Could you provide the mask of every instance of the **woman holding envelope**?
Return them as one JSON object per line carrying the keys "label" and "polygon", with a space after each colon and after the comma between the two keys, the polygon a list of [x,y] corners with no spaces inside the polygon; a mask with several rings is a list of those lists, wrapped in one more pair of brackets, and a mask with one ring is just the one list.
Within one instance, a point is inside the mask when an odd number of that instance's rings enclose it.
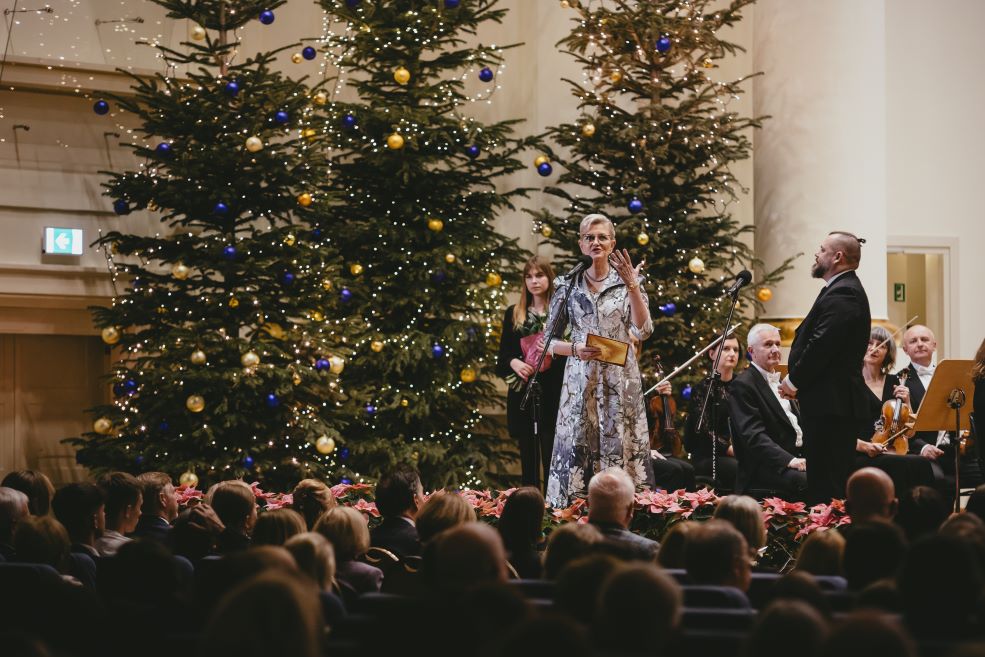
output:
{"label": "woman holding envelope", "polygon": [[[592,257],[592,265],[582,274],[567,280],[562,277],[555,279],[555,289],[551,302],[548,323],[557,315],[562,326],[570,327],[570,341],[554,340],[548,348],[551,354],[569,356],[565,369],[546,498],[551,507],[560,508],[569,505],[573,499],[587,497],[588,482],[593,474],[611,466],[621,466],[633,479],[638,489],[653,486],[654,480],[649,450],[648,426],[643,403],[642,382],[632,338],[644,341],[653,331],[646,295],[642,289],[640,273],[643,263],[634,267],[627,250],[615,251],[614,225],[603,214],[590,214],[581,221],[579,232],[579,244],[582,254]],[[574,286],[566,307],[563,303],[567,286]]]}
{"label": "woman holding envelope", "polygon": [[[509,387],[507,398],[507,418],[509,434],[519,442],[522,473],[522,485],[540,487],[536,463],[539,459],[545,484],[552,453],[565,358],[546,358],[537,380],[540,384],[540,416],[538,426],[539,437],[534,435],[533,404],[523,411],[520,407],[526,382],[533,373],[543,347],[543,339],[548,306],[553,290],[554,270],[546,259],[535,256],[526,262],[523,271],[524,288],[518,303],[507,308],[503,321],[496,373],[505,379]],[[537,446],[538,438],[540,450],[538,455]]]}

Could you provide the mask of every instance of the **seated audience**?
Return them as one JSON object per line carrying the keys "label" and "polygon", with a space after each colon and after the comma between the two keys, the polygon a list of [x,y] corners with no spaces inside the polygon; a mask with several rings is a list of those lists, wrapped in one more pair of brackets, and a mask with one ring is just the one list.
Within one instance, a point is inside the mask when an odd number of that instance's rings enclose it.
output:
{"label": "seated audience", "polygon": [[428,498],[421,508],[416,517],[416,528],[422,545],[426,544],[443,531],[461,524],[477,520],[475,510],[466,500],[456,493],[445,491],[437,491]]}
{"label": "seated audience", "polygon": [[915,541],[904,556],[897,580],[903,606],[903,621],[917,639],[939,639],[956,640],[967,638],[975,633],[977,606],[985,581],[981,567],[972,547],[952,536],[928,536]]}
{"label": "seated audience", "polygon": [[342,592],[342,596],[348,605],[354,602],[359,595],[369,592],[379,592],[382,584],[383,574],[380,569],[358,560],[364,556],[369,548],[369,532],[367,519],[362,513],[350,507],[338,506],[328,511],[317,521],[314,530],[329,540],[333,547],[336,561],[336,579]]}
{"label": "seated audience", "polygon": [[171,525],[178,516],[179,510],[175,489],[170,476],[162,472],[147,472],[139,475],[137,479],[143,487],[142,494],[142,506],[140,518],[133,533],[133,537],[157,541],[168,546]]}
{"label": "seated audience", "polygon": [[548,540],[544,558],[544,569],[543,578],[550,580],[556,580],[560,573],[566,565],[577,559],[591,554],[594,545],[603,540],[601,532],[593,526],[588,524],[568,523],[554,529],[551,533]]}
{"label": "seated audience", "polygon": [[27,495],[30,515],[38,516],[47,515],[50,510],[50,503],[55,491],[54,487],[47,476],[37,470],[21,470],[8,473],[0,483],[0,486],[18,490]]}
{"label": "seated audience", "polygon": [[200,609],[207,614],[213,611],[221,599],[230,591],[252,577],[265,572],[276,572],[300,577],[300,572],[294,559],[284,547],[276,546],[260,546],[247,548],[208,562],[208,567],[200,569],[197,574],[197,599]]}
{"label": "seated audience", "polygon": [[[211,506],[203,502],[183,511],[174,522],[173,528],[169,528],[169,532],[166,536],[174,554],[186,558],[194,564],[203,558],[216,553],[219,537],[225,529],[222,523]],[[149,537],[145,540],[156,540]]]}
{"label": "seated audience", "polygon": [[601,589],[610,576],[623,565],[613,556],[606,554],[593,554],[576,559],[567,564],[557,577],[555,592],[555,606],[557,610],[587,627],[591,626],[595,617]]}
{"label": "seated audience", "polygon": [[901,528],[909,541],[928,535],[934,534],[948,517],[950,510],[948,504],[937,489],[927,486],[915,486],[905,493],[899,500],[895,521]]}
{"label": "seated audience", "polygon": [[335,576],[336,566],[333,547],[327,538],[316,532],[305,532],[288,538],[284,546],[294,558],[300,572],[311,580],[318,588],[325,623],[331,628],[345,617],[346,611],[342,598],[335,593]]}
{"label": "seated audience", "polygon": [[892,521],[897,511],[897,501],[893,482],[889,475],[882,470],[872,467],[865,467],[856,471],[849,477],[846,490],[846,510],[851,517],[853,525],[877,520],[882,521]]}
{"label": "seated audience", "polygon": [[257,519],[256,497],[251,487],[241,480],[232,480],[218,483],[210,489],[206,499],[222,523],[224,528],[218,539],[217,549],[220,554],[228,554],[248,548],[251,543],[251,535]]}
{"label": "seated audience", "polygon": [[101,477],[98,484],[103,493],[105,501],[105,529],[102,535],[96,539],[95,546],[102,557],[115,555],[120,546],[131,540],[126,535],[134,531],[141,515],[142,495],[142,486],[134,476],[123,472],[114,472]]}
{"label": "seated audience", "polygon": [[[973,514],[985,521],[985,483],[976,487],[968,498],[965,508],[965,512]],[[979,432],[985,433],[985,413],[979,424]],[[982,384],[981,388],[985,389],[985,384]],[[985,449],[985,447],[979,447],[979,449]]]}
{"label": "seated audience", "polygon": [[17,555],[17,562],[24,563],[44,564],[50,566],[62,574],[65,579],[75,584],[81,583],[69,574],[70,567],[69,558],[71,543],[69,535],[61,523],[49,516],[29,516],[18,523],[13,539],[14,549]]}
{"label": "seated audience", "polygon": [[19,522],[30,515],[29,510],[29,498],[21,491],[6,487],[0,487],[0,562],[14,560],[13,535]]}
{"label": "seated audience", "polygon": [[335,507],[337,503],[329,487],[323,482],[317,479],[304,479],[297,484],[292,493],[292,508],[303,516],[308,530],[312,529],[316,521],[328,510]]}
{"label": "seated audience", "polygon": [[879,655],[898,657],[918,657],[916,647],[901,625],[895,620],[883,614],[870,611],[858,611],[837,623],[823,643],[820,655],[824,657],[868,657]]}
{"label": "seated audience", "polygon": [[459,599],[462,594],[481,585],[507,581],[508,571],[505,549],[498,533],[486,523],[468,522],[448,529],[435,538],[433,545],[425,551],[423,572],[434,594],[444,601]]}
{"label": "seated audience", "polygon": [[537,488],[523,487],[515,490],[506,501],[497,527],[507,551],[508,560],[521,579],[536,579],[541,577],[543,568],[541,555],[537,547],[543,536],[542,528],[545,511],[545,499]]}
{"label": "seated audience", "polygon": [[259,514],[252,535],[252,545],[256,546],[267,545],[278,546],[283,545],[290,538],[306,531],[304,518],[297,512],[289,508],[273,509]]}
{"label": "seated audience", "polygon": [[51,504],[55,516],[67,531],[72,544],[71,551],[81,553],[97,559],[100,555],[95,546],[97,539],[101,537],[105,529],[105,502],[103,493],[96,485],[86,482],[69,484],[56,491]]}
{"label": "seated audience", "polygon": [[766,530],[761,505],[753,498],[743,495],[732,495],[721,498],[718,502],[712,517],[727,521],[742,533],[750,548],[750,556],[754,559],[758,559],[759,551],[766,546]]}
{"label": "seated audience", "polygon": [[795,569],[812,575],[827,576],[843,576],[843,560],[846,541],[842,533],[836,529],[813,531],[804,541],[799,549]]}
{"label": "seated audience", "polygon": [[771,604],[780,601],[797,601],[809,605],[826,619],[830,617],[831,611],[830,606],[817,580],[811,575],[801,570],[795,570],[783,575],[774,582],[771,593]]}
{"label": "seated audience", "polygon": [[594,475],[589,483],[588,492],[589,522],[600,530],[604,537],[605,547],[618,556],[628,559],[635,559],[654,562],[660,546],[657,542],[634,533],[628,529],[634,513],[635,499],[635,486],[630,476],[621,467],[610,467]]}
{"label": "seated audience", "polygon": [[947,519],[940,527],[938,535],[945,537],[954,537],[972,549],[976,555],[985,574],[985,523],[973,514],[956,514]]}
{"label": "seated audience", "polygon": [[680,625],[683,605],[681,588],[675,581],[651,564],[634,564],[618,568],[603,585],[599,595],[596,617],[593,625],[592,632],[596,647],[605,651],[659,655],[664,654]]}
{"label": "seated audience", "polygon": [[847,534],[844,552],[843,568],[849,590],[857,592],[879,580],[893,577],[896,573],[906,549],[906,542],[902,532],[896,525],[883,521],[872,521],[853,525],[851,531]]}
{"label": "seated audience", "polygon": [[545,615],[535,615],[520,623],[505,636],[496,657],[542,657],[553,654],[568,657],[593,657],[590,642],[584,628],[570,619],[560,615]]}
{"label": "seated audience", "polygon": [[743,657],[788,657],[794,648],[798,657],[818,657],[821,644],[828,634],[827,619],[816,609],[804,601],[787,599],[770,604],[759,616],[749,635],[745,639],[742,652]]}
{"label": "seated audience", "polygon": [[410,556],[420,556],[421,546],[415,519],[424,502],[424,493],[419,474],[413,467],[402,463],[383,476],[376,487],[375,501],[383,519],[381,523],[371,531],[371,546],[388,550],[399,558]]}
{"label": "seated audience", "polygon": [[688,576],[694,584],[711,586],[730,587],[746,592],[750,586],[752,573],[748,545],[743,535],[728,522],[713,519],[707,521],[689,533],[685,548],[685,563]]}
{"label": "seated audience", "polygon": [[667,569],[674,569],[685,570],[685,565],[684,557],[687,538],[692,530],[697,527],[696,523],[681,521],[672,525],[662,539],[657,556],[657,561],[659,565]]}

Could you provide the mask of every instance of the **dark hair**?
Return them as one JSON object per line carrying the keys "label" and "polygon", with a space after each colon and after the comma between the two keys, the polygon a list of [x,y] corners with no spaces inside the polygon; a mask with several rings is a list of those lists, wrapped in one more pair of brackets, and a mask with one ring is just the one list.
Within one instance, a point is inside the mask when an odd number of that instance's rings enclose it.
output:
{"label": "dark hair", "polygon": [[252,542],[254,546],[268,545],[281,546],[290,538],[307,530],[304,519],[298,512],[288,508],[280,508],[259,514],[252,536]]}
{"label": "dark hair", "polygon": [[912,641],[900,623],[888,617],[883,613],[871,611],[857,611],[837,623],[825,643],[820,654],[824,657],[860,657],[872,655],[893,655],[897,657],[915,657],[918,653]]}
{"label": "dark hair", "polygon": [[843,567],[849,590],[860,591],[877,580],[895,576],[906,548],[906,541],[901,528],[884,520],[853,524],[847,536],[843,560]]}
{"label": "dark hair", "polygon": [[159,514],[163,509],[159,501],[160,495],[168,485],[174,485],[170,476],[162,472],[145,472],[136,477],[143,488],[143,496],[142,513],[146,514],[150,516]]}
{"label": "dark hair", "polygon": [[828,631],[826,619],[812,606],[801,600],[787,600],[772,602],[760,615],[747,637],[741,654],[745,657],[784,657],[790,653],[792,646],[797,646],[797,653],[806,657],[813,657],[819,653],[820,644],[826,636]]}
{"label": "dark hair", "polygon": [[895,521],[903,530],[908,540],[914,540],[922,536],[935,533],[947,518],[950,512],[949,507],[940,492],[933,488],[926,486],[915,486],[900,497]]}
{"label": "dark hair", "polygon": [[104,495],[97,485],[87,482],[69,484],[56,491],[51,504],[55,516],[68,532],[72,539],[86,534],[92,530],[93,517],[105,503]]}
{"label": "dark hair", "polygon": [[903,607],[904,621],[917,638],[938,638],[957,639],[972,629],[973,617],[983,584],[983,572],[971,546],[958,538],[947,536],[928,536],[913,542],[905,556],[897,579]]}
{"label": "dark hair", "polygon": [[48,477],[39,471],[26,469],[8,473],[4,478],[0,486],[11,488],[23,492],[28,498],[29,513],[36,516],[40,516],[49,514],[51,499],[54,493],[54,488]]}
{"label": "dark hair", "polygon": [[603,540],[603,535],[595,526],[588,524],[567,523],[553,530],[549,537],[544,560],[544,577],[549,580],[556,579],[565,566],[575,560],[591,553],[593,546]]}
{"label": "dark hair", "polygon": [[[600,590],[597,611],[593,629],[596,646],[612,652],[641,652],[663,654],[666,646],[670,643],[680,623],[683,604],[681,587],[654,564],[633,564],[619,569],[609,577]],[[626,628],[642,628],[645,624],[648,631],[625,631]]]}
{"label": "dark hair", "polygon": [[722,585],[731,577],[736,559],[749,559],[748,544],[741,532],[725,520],[713,519],[705,522],[695,530],[690,532],[687,537],[684,556],[686,569],[689,577],[695,584],[710,585]]}
{"label": "dark hair", "polygon": [[48,516],[30,516],[18,523],[14,533],[13,545],[18,561],[27,563],[46,564],[51,566],[64,573],[69,555],[71,543],[69,536],[64,527],[60,522]]}
{"label": "dark hair", "polygon": [[[985,521],[985,484],[981,484],[975,488],[969,497],[965,509],[966,513],[971,513]],[[985,415],[983,415],[983,421],[985,421]]]}
{"label": "dark hair", "polygon": [[256,505],[255,494],[245,482],[238,480],[230,480],[218,483],[211,492],[209,501],[217,515],[227,529],[238,530],[242,527],[246,519],[250,517]]}
{"label": "dark hair", "polygon": [[317,479],[304,479],[297,484],[292,493],[292,508],[303,516],[307,529],[311,530],[316,522],[326,511],[338,505],[331,490],[325,483]]}
{"label": "dark hair", "polygon": [[134,476],[124,472],[111,472],[99,478],[98,485],[103,493],[105,501],[105,512],[108,518],[115,518],[129,506],[135,506],[142,495],[143,488],[138,480]]}
{"label": "dark hair", "polygon": [[665,568],[684,569],[685,565],[684,557],[686,542],[689,534],[698,527],[694,522],[680,521],[673,524],[662,538],[657,557],[658,564]]}
{"label": "dark hair", "polygon": [[384,517],[395,517],[402,514],[413,506],[415,496],[418,492],[421,482],[418,470],[407,464],[399,464],[383,475],[377,485],[375,499],[377,508]]}
{"label": "dark hair", "polygon": [[545,513],[545,500],[539,489],[532,487],[523,487],[514,491],[506,501],[498,525],[498,529],[508,552],[528,550],[538,542],[542,534],[542,526]]}
{"label": "dark hair", "polygon": [[598,553],[579,558],[567,564],[557,576],[555,591],[555,608],[565,615],[587,625],[593,620],[597,609],[600,591],[605,581],[621,566],[621,562],[614,556]]}

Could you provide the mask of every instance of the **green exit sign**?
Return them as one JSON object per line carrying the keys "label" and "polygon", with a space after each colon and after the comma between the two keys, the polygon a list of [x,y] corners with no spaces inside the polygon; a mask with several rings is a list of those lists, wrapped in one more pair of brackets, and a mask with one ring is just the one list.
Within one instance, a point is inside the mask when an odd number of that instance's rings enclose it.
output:
{"label": "green exit sign", "polygon": [[83,233],[82,229],[72,228],[50,227],[45,227],[44,231],[43,249],[43,253],[51,255],[66,255],[73,256],[82,255],[84,246],[83,243]]}
{"label": "green exit sign", "polygon": [[894,283],[894,302],[906,302],[906,287],[905,283]]}

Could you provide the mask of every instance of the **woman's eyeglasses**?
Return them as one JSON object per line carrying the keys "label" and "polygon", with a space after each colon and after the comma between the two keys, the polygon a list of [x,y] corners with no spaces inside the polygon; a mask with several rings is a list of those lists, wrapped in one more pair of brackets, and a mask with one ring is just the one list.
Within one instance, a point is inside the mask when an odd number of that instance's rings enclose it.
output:
{"label": "woman's eyeglasses", "polygon": [[612,239],[610,236],[603,234],[587,234],[580,237],[586,243],[591,243],[595,241],[601,244],[607,243]]}

